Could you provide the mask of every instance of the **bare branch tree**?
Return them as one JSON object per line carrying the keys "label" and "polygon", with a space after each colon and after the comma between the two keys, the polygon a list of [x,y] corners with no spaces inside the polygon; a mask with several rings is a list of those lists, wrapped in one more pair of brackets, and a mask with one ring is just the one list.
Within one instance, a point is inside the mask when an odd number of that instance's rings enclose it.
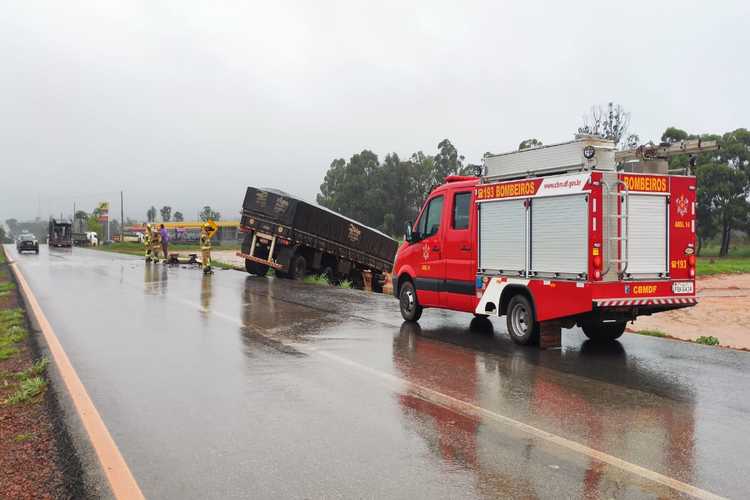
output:
{"label": "bare branch tree", "polygon": [[630,121],[630,113],[626,111],[621,105],[609,102],[606,111],[600,106],[592,106],[589,114],[583,116],[583,126],[578,129],[578,133],[598,136],[613,141],[618,145],[624,137],[627,137],[627,132]]}

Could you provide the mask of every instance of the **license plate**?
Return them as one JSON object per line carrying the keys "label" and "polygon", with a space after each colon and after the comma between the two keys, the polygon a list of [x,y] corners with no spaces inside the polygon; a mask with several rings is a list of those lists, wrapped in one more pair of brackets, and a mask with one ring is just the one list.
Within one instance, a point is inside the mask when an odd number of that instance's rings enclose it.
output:
{"label": "license plate", "polygon": [[694,282],[674,282],[672,285],[672,292],[676,294],[690,294],[694,293]]}

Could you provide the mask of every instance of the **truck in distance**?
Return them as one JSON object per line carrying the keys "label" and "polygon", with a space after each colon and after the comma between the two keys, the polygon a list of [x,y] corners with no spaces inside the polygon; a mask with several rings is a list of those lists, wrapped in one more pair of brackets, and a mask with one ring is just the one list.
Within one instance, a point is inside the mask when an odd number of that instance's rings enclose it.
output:
{"label": "truck in distance", "polygon": [[[399,247],[394,266],[394,293],[399,299],[402,316],[408,321],[418,321],[424,308],[442,308],[468,312],[480,317],[506,315],[508,333],[517,344],[531,344],[539,341],[540,325],[560,329],[579,325],[590,339],[607,340],[618,338],[624,331],[626,322],[640,316],[695,305],[695,221],[696,177],[689,175],[669,175],[666,156],[717,149],[716,144],[681,144],[657,149],[651,158],[637,152],[623,157],[612,142],[584,135],[571,142],[488,157],[481,177],[451,177],[430,193],[414,225],[406,224],[406,241]],[[617,167],[620,158],[630,161],[625,172]]]}
{"label": "truck in distance", "polygon": [[278,190],[247,187],[239,230],[245,234],[238,256],[244,258],[246,270],[254,275],[265,275],[270,268],[275,269],[276,275],[283,278],[300,279],[310,273],[326,275],[331,281],[347,279],[359,285],[363,280],[363,272],[372,271],[372,282],[375,289],[382,287],[386,272],[391,270],[397,246],[396,241],[378,230],[368,227],[328,209],[300,199]]}
{"label": "truck in distance", "polygon": [[72,223],[66,220],[50,218],[49,222],[48,237],[48,245],[51,247],[72,247],[73,243],[72,230]]}
{"label": "truck in distance", "polygon": [[39,252],[39,244],[37,239],[34,234],[26,232],[18,236],[16,243],[16,247],[19,254],[25,251],[32,251],[38,254]]}

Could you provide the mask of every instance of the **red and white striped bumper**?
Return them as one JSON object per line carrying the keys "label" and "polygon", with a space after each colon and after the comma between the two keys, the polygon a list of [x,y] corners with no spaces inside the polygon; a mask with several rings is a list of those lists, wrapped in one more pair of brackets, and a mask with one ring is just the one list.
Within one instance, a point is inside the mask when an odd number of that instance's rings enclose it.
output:
{"label": "red and white striped bumper", "polygon": [[630,298],[626,299],[621,298],[615,299],[599,299],[593,301],[599,307],[611,307],[634,306],[657,305],[694,305],[698,302],[696,297],[657,297],[655,298],[644,298],[634,299]]}

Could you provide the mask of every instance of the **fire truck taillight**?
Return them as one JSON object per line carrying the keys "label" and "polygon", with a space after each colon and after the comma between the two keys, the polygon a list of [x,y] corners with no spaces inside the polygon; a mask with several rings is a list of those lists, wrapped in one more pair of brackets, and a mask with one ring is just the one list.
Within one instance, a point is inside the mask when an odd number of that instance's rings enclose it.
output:
{"label": "fire truck taillight", "polygon": [[593,268],[593,275],[592,273],[593,280],[597,281],[601,280],[601,270],[602,260],[599,254],[599,249],[595,247],[593,251],[594,255],[592,259]]}

